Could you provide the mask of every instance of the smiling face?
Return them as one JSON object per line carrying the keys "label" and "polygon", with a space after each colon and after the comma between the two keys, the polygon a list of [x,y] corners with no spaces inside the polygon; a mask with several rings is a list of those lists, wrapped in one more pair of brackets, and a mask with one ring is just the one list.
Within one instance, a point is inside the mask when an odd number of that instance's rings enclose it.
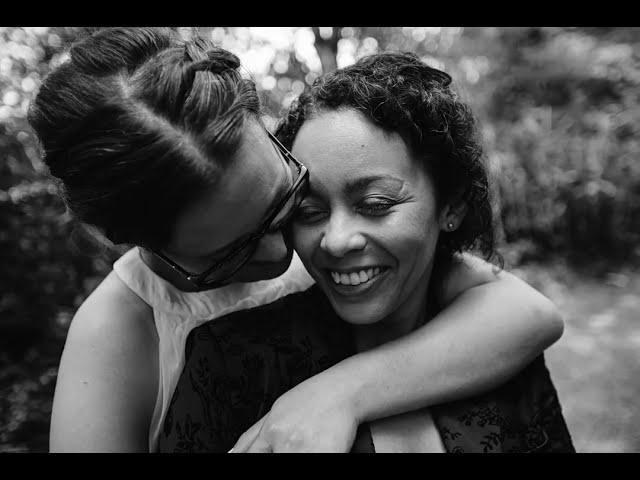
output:
{"label": "smiling face", "polygon": [[346,322],[362,325],[383,321],[405,331],[413,328],[423,310],[436,244],[446,213],[437,211],[435,192],[431,179],[413,157],[399,134],[387,134],[357,111],[348,109],[320,113],[303,124],[293,144],[292,153],[310,169],[310,193],[302,203],[294,219],[293,230],[294,247],[308,270],[329,298],[335,310]]}

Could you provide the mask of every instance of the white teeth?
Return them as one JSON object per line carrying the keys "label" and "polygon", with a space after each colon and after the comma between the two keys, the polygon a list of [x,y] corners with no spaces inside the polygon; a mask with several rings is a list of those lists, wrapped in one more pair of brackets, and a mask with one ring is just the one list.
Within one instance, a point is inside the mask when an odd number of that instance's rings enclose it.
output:
{"label": "white teeth", "polygon": [[372,268],[366,270],[362,270],[358,272],[352,272],[348,274],[331,271],[330,274],[335,284],[350,285],[355,286],[369,281],[380,273],[380,267]]}

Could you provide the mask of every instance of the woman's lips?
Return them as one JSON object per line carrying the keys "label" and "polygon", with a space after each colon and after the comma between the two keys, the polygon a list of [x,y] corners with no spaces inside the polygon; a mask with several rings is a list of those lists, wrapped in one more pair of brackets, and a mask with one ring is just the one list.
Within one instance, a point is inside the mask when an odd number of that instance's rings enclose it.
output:
{"label": "woman's lips", "polygon": [[378,267],[364,267],[366,268],[355,269],[350,272],[342,272],[333,270],[329,270],[329,273],[335,284],[350,285],[355,286],[370,281],[380,274],[382,268]]}
{"label": "woman's lips", "polygon": [[343,270],[324,269],[325,276],[327,285],[335,292],[342,296],[350,297],[359,296],[369,292],[383,279],[389,269],[388,267],[376,266],[370,266],[366,267]]}

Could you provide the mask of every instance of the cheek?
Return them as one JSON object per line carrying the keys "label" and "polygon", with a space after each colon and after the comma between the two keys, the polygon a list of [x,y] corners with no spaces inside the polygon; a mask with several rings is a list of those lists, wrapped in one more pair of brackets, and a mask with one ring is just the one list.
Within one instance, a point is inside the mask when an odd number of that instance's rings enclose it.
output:
{"label": "cheek", "polygon": [[440,231],[439,225],[434,212],[421,209],[412,209],[400,218],[395,219],[389,230],[394,235],[387,238],[387,243],[393,251],[394,255],[398,261],[401,270],[419,271],[424,269],[433,258],[435,247]]}
{"label": "cheek", "polygon": [[291,236],[293,247],[302,261],[308,269],[314,252],[319,246],[320,242],[320,234],[317,228],[293,224],[291,228]]}

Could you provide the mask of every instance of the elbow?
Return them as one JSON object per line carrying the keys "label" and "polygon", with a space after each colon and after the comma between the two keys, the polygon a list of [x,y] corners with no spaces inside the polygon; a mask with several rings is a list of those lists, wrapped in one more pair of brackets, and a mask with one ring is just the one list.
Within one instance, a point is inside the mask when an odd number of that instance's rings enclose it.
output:
{"label": "elbow", "polygon": [[538,315],[542,322],[541,337],[542,348],[545,349],[552,345],[560,339],[564,332],[565,323],[561,313],[557,306],[550,300],[545,297],[538,308]]}

